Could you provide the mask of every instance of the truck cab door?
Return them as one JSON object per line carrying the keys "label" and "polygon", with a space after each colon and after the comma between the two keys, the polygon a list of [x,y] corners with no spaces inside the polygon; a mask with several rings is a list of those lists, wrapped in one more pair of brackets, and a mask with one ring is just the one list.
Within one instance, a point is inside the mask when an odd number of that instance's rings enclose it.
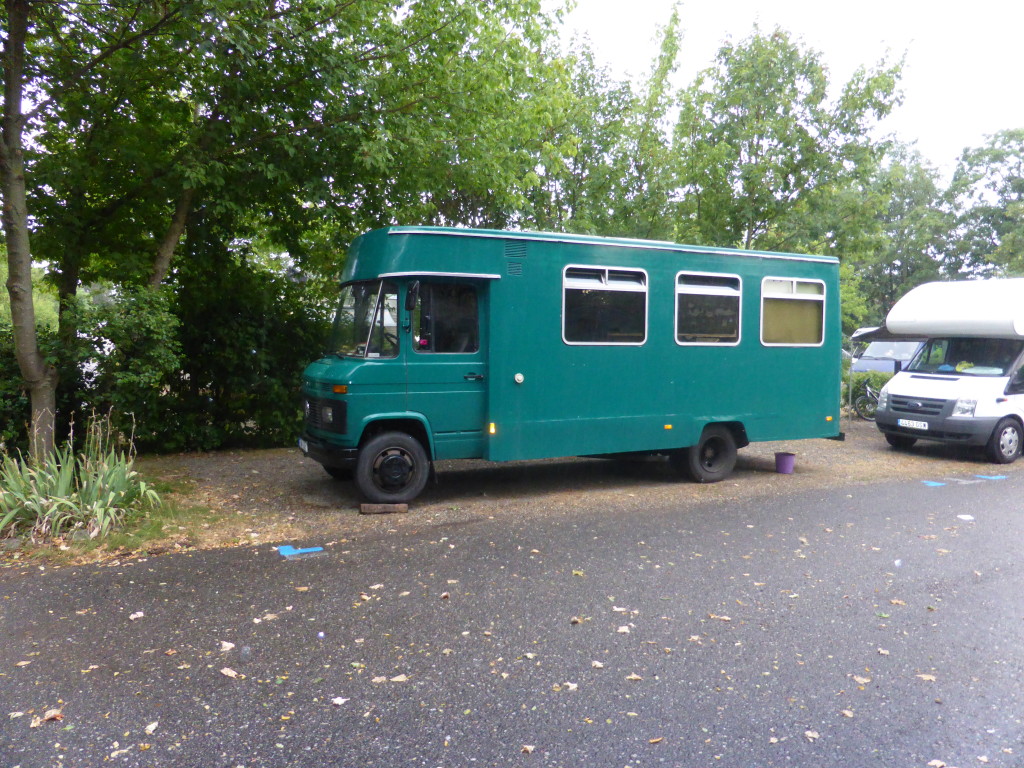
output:
{"label": "truck cab door", "polygon": [[416,291],[410,286],[408,321],[409,352],[406,357],[407,401],[409,411],[423,415],[432,430],[436,459],[473,458],[484,455],[487,389],[486,313],[482,311],[487,298],[487,284],[483,281],[441,277],[420,280]]}

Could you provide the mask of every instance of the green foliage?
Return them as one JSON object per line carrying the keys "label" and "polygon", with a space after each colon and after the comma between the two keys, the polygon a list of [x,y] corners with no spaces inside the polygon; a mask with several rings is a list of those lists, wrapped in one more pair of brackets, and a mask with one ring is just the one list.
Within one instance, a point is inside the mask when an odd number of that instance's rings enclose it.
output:
{"label": "green foliage", "polygon": [[[883,386],[892,378],[894,374],[881,371],[863,371],[851,373],[844,377],[843,384],[843,401],[853,400],[866,393],[865,388],[868,384],[876,391],[880,391]],[[852,390],[852,396],[848,393]]]}
{"label": "green foliage", "polygon": [[853,169],[877,155],[879,147],[867,137],[873,122],[885,116],[899,100],[896,88],[901,65],[858,72],[834,102],[830,100],[827,71],[818,52],[803,48],[781,29],[766,35],[756,29],[750,38],[738,44],[726,43],[720,50],[714,66],[703,73],[684,92],[675,133],[682,197],[676,231],[680,239],[707,243],[772,249],[785,245],[793,216],[848,177]]}
{"label": "green foliage", "polygon": [[946,269],[953,276],[1019,275],[1024,274],[1024,128],[998,132],[984,146],[966,150],[960,160],[946,195],[949,203],[956,216],[956,229],[945,254]]}
{"label": "green foliage", "polygon": [[76,451],[72,438],[41,459],[33,460],[5,452],[0,463],[0,536],[27,534],[34,539],[57,538],[77,530],[83,531],[91,538],[104,537],[122,525],[128,517],[141,514],[161,503],[158,494],[142,480],[134,469],[134,449],[129,439],[125,447],[108,419],[92,417],[88,423],[81,449]]}
{"label": "green foliage", "polygon": [[261,266],[255,256],[245,249],[232,253],[221,245],[219,231],[204,228],[205,240],[194,239],[188,246],[202,251],[204,258],[191,259],[178,275],[177,308],[182,369],[166,396],[175,412],[171,422],[147,423],[139,443],[159,450],[209,449],[226,446],[272,446],[290,444],[301,430],[300,384],[302,368],[318,355],[329,330],[328,309],[309,300],[294,274]]}

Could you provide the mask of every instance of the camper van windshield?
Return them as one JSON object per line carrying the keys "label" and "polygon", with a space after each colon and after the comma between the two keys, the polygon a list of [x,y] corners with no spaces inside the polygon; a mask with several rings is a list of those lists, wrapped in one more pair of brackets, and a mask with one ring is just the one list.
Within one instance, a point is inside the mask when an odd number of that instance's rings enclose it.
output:
{"label": "camper van windshield", "polygon": [[910,364],[908,370],[919,372],[956,375],[995,376],[1006,376],[1021,353],[1024,342],[1018,340],[979,338],[946,338],[929,340]]}
{"label": "camper van windshield", "polygon": [[393,284],[379,281],[368,281],[348,284],[342,287],[338,308],[334,323],[329,353],[355,357],[396,357],[398,349],[397,321],[398,313],[397,303],[398,299],[397,287]]}

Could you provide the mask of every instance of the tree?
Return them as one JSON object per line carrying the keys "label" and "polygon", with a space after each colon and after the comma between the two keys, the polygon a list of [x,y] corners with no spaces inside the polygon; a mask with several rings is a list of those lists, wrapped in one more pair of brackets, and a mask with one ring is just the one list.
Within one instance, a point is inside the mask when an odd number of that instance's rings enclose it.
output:
{"label": "tree", "polygon": [[[3,226],[7,245],[8,267],[7,287],[10,298],[15,351],[20,371],[29,389],[31,404],[31,454],[38,457],[53,449],[56,405],[57,367],[40,351],[32,293],[32,258],[26,160],[25,132],[37,130],[69,92],[86,87],[90,77],[112,56],[155,34],[179,15],[179,5],[162,3],[74,4],[74,13],[60,3],[40,3],[29,0],[5,0],[3,23],[3,126],[0,141],[0,192],[3,198]],[[26,98],[32,105],[26,112]]]}
{"label": "tree", "polygon": [[945,268],[953,276],[983,276],[1001,274],[1024,274],[1024,128],[996,132],[983,147],[968,148],[960,159],[947,192],[947,202],[956,218],[956,230],[948,245]]}
{"label": "tree", "polygon": [[702,73],[681,95],[681,107],[674,138],[680,188],[676,222],[677,237],[704,243],[769,248],[785,246],[791,218],[817,195],[825,195],[879,155],[881,147],[869,137],[869,128],[899,102],[897,87],[901,64],[859,70],[844,86],[838,98],[831,101],[827,71],[816,51],[803,49],[782,29],[766,35],[755,28],[750,38],[738,44],[727,43],[719,51],[715,65]]}

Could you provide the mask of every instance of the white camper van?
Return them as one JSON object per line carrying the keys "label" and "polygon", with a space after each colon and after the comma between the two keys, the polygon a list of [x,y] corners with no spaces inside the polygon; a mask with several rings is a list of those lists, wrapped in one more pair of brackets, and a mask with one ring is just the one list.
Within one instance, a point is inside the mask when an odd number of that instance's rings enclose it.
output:
{"label": "white camper van", "polygon": [[928,283],[913,289],[897,302],[886,318],[886,328],[895,335],[928,339],[909,364],[886,384],[879,397],[876,424],[892,447],[906,449],[921,439],[983,447],[990,461],[1007,464],[1020,457],[1024,432],[1024,279],[995,279],[987,280]]}

